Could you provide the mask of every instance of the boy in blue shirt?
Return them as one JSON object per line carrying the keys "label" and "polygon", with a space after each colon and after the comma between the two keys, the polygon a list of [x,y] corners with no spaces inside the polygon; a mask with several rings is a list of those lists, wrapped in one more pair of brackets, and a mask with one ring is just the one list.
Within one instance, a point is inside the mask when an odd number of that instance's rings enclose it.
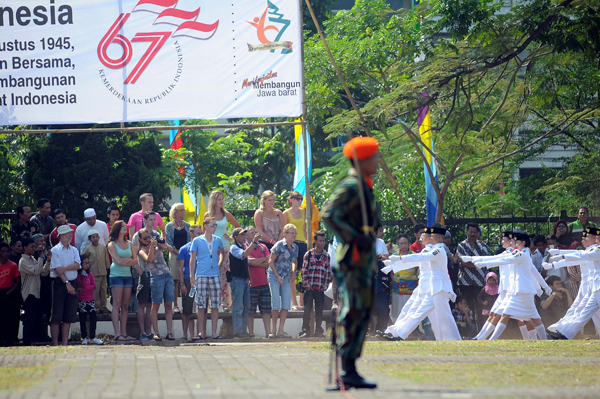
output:
{"label": "boy in blue shirt", "polygon": [[206,315],[204,312],[208,305],[208,299],[210,296],[211,312],[212,335],[213,339],[223,339],[223,337],[217,334],[217,328],[219,312],[219,308],[221,304],[221,297],[220,266],[224,259],[223,243],[219,237],[214,235],[216,228],[216,219],[211,217],[204,219],[203,226],[205,233],[192,241],[190,261],[190,277],[195,276],[197,315],[197,323],[198,335],[193,339],[207,339],[206,332]]}

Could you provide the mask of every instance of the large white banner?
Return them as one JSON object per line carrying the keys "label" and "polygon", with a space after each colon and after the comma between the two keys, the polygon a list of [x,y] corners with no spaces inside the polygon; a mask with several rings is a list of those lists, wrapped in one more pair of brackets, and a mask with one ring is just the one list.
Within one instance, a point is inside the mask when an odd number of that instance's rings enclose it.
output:
{"label": "large white banner", "polygon": [[298,116],[302,114],[301,59],[301,30],[298,0],[0,0],[0,125],[33,124],[101,123],[152,120]]}

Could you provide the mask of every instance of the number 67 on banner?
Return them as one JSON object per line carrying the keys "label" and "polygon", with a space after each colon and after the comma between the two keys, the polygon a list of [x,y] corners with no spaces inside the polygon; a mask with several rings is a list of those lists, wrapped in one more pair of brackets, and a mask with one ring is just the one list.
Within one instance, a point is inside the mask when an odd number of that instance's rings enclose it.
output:
{"label": "number 67 on banner", "polygon": [[[141,75],[166,41],[171,35],[176,36],[188,36],[192,38],[206,40],[213,36],[218,26],[219,21],[209,25],[193,21],[187,21],[179,24],[175,32],[142,32],[138,33],[130,40],[118,33],[127,21],[131,13],[122,13],[116,20],[101,40],[97,49],[97,53],[100,60],[107,68],[116,69],[120,69],[129,63],[133,54],[133,50],[131,42],[141,42],[145,41],[150,42],[150,45],[126,79],[124,84],[135,84],[137,80]],[[199,13],[200,9],[193,12],[172,9],[168,9],[160,13],[154,24],[165,23],[176,25],[169,21],[169,18],[188,19],[197,17]],[[122,56],[116,59],[109,56],[107,52],[108,46],[114,43],[122,47]]]}

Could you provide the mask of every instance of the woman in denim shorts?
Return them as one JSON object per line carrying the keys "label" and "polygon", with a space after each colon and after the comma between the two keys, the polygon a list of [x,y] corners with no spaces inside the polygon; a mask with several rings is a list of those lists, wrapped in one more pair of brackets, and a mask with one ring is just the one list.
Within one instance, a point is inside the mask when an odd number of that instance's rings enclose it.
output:
{"label": "woman in denim shorts", "polygon": [[[290,277],[296,269],[298,252],[298,246],[293,242],[296,240],[297,232],[295,225],[288,223],[283,227],[284,238],[273,245],[269,261],[269,268],[267,271],[267,276],[272,298],[272,313],[273,333],[277,333],[277,337],[292,338],[289,334],[284,331],[284,327],[288,312],[291,307],[291,294],[290,279],[295,277]],[[280,315],[281,319],[279,329],[277,331],[277,320]]]}
{"label": "woman in denim shorts", "polygon": [[110,282],[112,301],[112,319],[115,335],[115,341],[122,341],[135,340],[135,338],[128,336],[126,332],[129,304],[133,282],[131,274],[131,267],[135,267],[137,271],[141,274],[141,270],[138,264],[137,255],[132,250],[132,243],[124,238],[127,233],[127,226],[125,222],[121,221],[116,221],[112,226],[109,237],[108,251],[112,258],[112,263],[110,267]]}
{"label": "woman in denim shorts", "polygon": [[167,327],[167,332],[166,339],[171,340],[175,339],[172,333],[173,310],[172,306],[174,301],[174,283],[169,266],[166,262],[162,252],[171,248],[167,243],[159,243],[145,230],[140,230],[139,238],[141,247],[139,251],[140,263],[142,266],[150,268],[151,275],[150,280],[152,302],[151,315],[151,322],[155,333],[154,340],[158,341],[162,340],[158,328],[158,311],[164,299],[165,305],[165,316]]}

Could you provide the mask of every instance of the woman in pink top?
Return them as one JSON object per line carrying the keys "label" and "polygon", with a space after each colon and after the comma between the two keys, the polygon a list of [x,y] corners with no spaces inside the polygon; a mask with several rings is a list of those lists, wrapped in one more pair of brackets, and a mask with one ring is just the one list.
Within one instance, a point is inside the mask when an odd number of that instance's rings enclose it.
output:
{"label": "woman in pink top", "polygon": [[[93,293],[96,287],[96,282],[90,270],[90,263],[89,258],[85,255],[81,255],[81,268],[76,279],[78,290],[79,311],[81,335],[83,339],[82,344],[86,345],[89,343],[97,345],[102,345],[104,342],[95,337],[96,325],[97,325],[96,310],[95,302]],[[90,326],[90,335],[87,334],[87,328],[86,323],[89,314]]]}
{"label": "woman in pink top", "polygon": [[282,221],[283,215],[281,210],[275,208],[275,194],[269,190],[262,192],[259,209],[255,211],[254,218],[255,226],[258,233],[262,234],[261,242],[265,244],[269,250],[270,250],[275,243],[283,238],[283,226]]}

